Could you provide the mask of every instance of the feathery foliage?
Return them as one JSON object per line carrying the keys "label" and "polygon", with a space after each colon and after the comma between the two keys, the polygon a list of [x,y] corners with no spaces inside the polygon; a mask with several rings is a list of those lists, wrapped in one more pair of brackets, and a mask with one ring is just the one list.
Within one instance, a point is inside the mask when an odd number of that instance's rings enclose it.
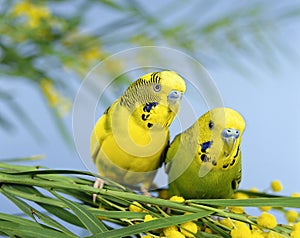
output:
{"label": "feathery foliage", "polygon": [[[287,208],[300,209],[300,197],[292,197],[278,196],[252,191],[240,191],[244,196],[238,196],[234,199],[208,199],[186,200],[167,199],[143,196],[112,181],[102,189],[92,188],[94,174],[88,172],[71,170],[53,170],[37,166],[31,166],[17,165],[11,162],[0,162],[0,192],[5,196],[21,210],[22,216],[0,213],[0,220],[1,233],[4,235],[26,237],[77,237],[81,235],[73,231],[74,226],[80,228],[86,237],[119,237],[147,235],[151,237],[159,237],[168,232],[168,228],[177,229],[188,236],[189,232],[181,227],[186,224],[185,228],[192,224],[196,224],[197,229],[193,237],[229,237],[235,232],[246,232],[239,228],[241,223],[246,224],[242,229],[247,229],[251,232],[279,235],[286,237],[299,228],[295,224],[299,219],[299,213],[294,221],[287,224],[277,224],[275,218],[275,225],[268,228],[268,218],[261,222],[259,218],[245,212],[237,212],[231,207],[256,207],[269,206],[286,213]],[[96,203],[91,202],[93,193],[98,194]],[[36,159],[32,157],[27,160]]]}

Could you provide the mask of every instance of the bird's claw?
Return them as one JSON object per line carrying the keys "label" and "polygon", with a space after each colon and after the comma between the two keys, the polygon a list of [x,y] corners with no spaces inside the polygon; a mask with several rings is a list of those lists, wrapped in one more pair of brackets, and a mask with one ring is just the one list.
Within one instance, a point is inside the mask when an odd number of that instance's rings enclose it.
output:
{"label": "bird's claw", "polygon": [[[93,186],[95,188],[97,188],[102,189],[104,185],[105,181],[99,178],[96,178],[94,183]],[[93,200],[94,204],[96,202],[97,194],[93,194]]]}
{"label": "bird's claw", "polygon": [[143,195],[148,197],[152,197],[151,193],[147,190],[149,189],[146,189],[146,188],[142,186],[141,189],[140,189]]}

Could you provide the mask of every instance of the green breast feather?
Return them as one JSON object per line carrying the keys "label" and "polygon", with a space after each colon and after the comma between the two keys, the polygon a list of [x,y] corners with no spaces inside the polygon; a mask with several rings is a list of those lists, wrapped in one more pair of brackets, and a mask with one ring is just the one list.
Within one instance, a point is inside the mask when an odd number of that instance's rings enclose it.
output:
{"label": "green breast feather", "polygon": [[245,126],[244,118],[237,112],[228,108],[215,108],[200,117],[194,125],[176,137],[171,144],[166,157],[166,170],[168,174],[170,196],[175,195],[183,196],[185,198],[230,198],[235,190],[238,186],[241,180],[241,139]]}

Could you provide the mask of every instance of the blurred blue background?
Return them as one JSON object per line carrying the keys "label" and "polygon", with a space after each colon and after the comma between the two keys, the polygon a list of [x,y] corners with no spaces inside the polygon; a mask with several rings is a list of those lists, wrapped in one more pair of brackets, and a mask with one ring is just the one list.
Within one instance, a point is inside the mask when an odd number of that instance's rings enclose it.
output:
{"label": "blurred blue background", "polygon": [[[168,1],[161,3],[157,2],[149,4],[145,3],[142,6],[146,13],[153,16],[156,24],[149,23],[144,25],[150,28],[144,34],[150,37],[150,33],[157,34],[154,28],[175,26],[182,17],[190,27],[188,31],[177,34],[166,36],[167,40],[162,36],[157,38],[153,37],[151,41],[138,44],[165,46],[174,48],[190,54],[202,63],[211,75],[224,101],[225,106],[238,110],[245,118],[247,125],[243,138],[242,148],[243,162],[243,176],[240,188],[244,189],[255,187],[263,190],[268,188],[272,180],[279,179],[283,185],[282,194],[289,195],[294,192],[300,192],[300,109],[300,79],[299,75],[300,61],[300,24],[299,17],[293,17],[286,19],[281,19],[279,15],[287,9],[293,10],[294,1],[286,1],[275,7],[271,1],[262,1],[261,8],[264,12],[257,16],[253,15],[253,24],[268,36],[265,46],[259,42],[260,38],[251,35],[246,29],[249,25],[247,22],[252,16],[238,16],[234,24],[240,26],[235,28],[228,23],[224,22],[225,26],[214,35],[206,38],[203,31],[191,31],[199,25],[204,25],[212,19],[228,14],[237,14],[234,10],[243,9],[247,10],[246,2],[237,4],[233,1],[220,3],[216,1],[198,3],[189,0],[189,4],[172,3]],[[13,95],[13,100],[23,107],[30,119],[41,133],[41,138],[27,129],[28,125],[8,107],[5,101],[0,101],[1,113],[12,122],[14,128],[8,131],[0,129],[0,158],[14,158],[41,154],[46,156],[42,161],[34,162],[52,168],[86,170],[74,146],[67,143],[59,129],[42,93],[37,86],[20,79],[16,80],[2,72],[0,83],[0,89]],[[112,21],[120,13],[100,4],[94,7],[87,8],[79,29],[84,32],[93,32],[98,27]],[[60,74],[59,78],[71,89],[71,101],[74,99],[84,73],[80,76],[69,72]],[[75,12],[81,1],[59,3],[48,1],[48,6],[62,16],[66,11]],[[136,45],[117,41],[113,34],[102,40],[103,45],[112,39],[117,43],[106,46],[106,51],[112,54]],[[226,32],[234,31],[233,36],[243,38],[245,45],[234,49],[234,45],[226,47]],[[1,212],[17,212],[16,208],[1,196]],[[72,111],[62,120],[68,132],[72,133]],[[183,46],[198,37],[200,41],[197,50]],[[178,134],[176,127],[171,127],[171,136]],[[85,73],[89,71],[96,62],[87,67]],[[126,88],[129,83],[125,82],[120,88]],[[110,99],[118,97],[113,91]],[[200,111],[204,112],[208,109],[203,107]],[[170,17],[166,17],[169,13],[166,9],[172,13]],[[124,26],[125,36],[128,29]],[[158,14],[162,14],[161,23]],[[162,13],[158,9],[165,9]],[[183,30],[179,26],[177,31]],[[185,34],[191,34],[188,38]],[[121,35],[122,26],[119,31]]]}

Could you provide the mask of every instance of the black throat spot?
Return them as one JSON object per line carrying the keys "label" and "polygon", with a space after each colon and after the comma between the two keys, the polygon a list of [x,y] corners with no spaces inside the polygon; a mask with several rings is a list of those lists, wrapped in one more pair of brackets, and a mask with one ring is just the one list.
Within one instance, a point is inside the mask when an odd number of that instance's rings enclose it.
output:
{"label": "black throat spot", "polygon": [[235,153],[234,158],[236,158],[238,156],[240,148],[240,144],[237,149],[236,154]]}
{"label": "black throat spot", "polygon": [[147,104],[143,107],[143,111],[145,112],[148,112],[149,113],[153,107],[155,107],[159,104],[156,102],[151,102],[149,103],[145,103]]}
{"label": "black throat spot", "polygon": [[205,142],[199,145],[201,146],[201,151],[202,153],[206,153],[206,150],[212,146],[213,142],[214,141],[209,141]]}

